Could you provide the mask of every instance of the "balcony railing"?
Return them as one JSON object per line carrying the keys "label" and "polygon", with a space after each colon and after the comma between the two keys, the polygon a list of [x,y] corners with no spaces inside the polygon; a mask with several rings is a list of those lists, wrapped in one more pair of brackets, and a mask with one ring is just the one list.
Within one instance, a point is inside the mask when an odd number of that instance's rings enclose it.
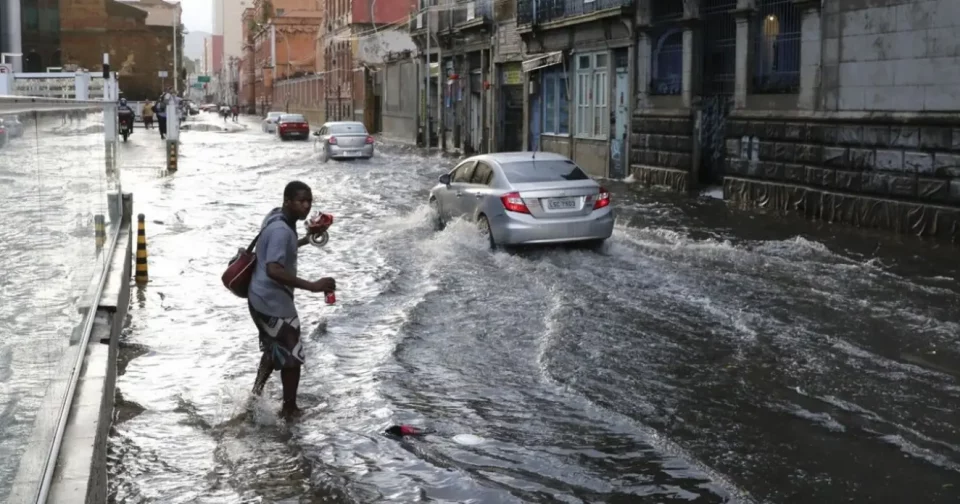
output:
{"label": "balcony railing", "polygon": [[482,24],[493,21],[493,10],[494,0],[458,0],[454,1],[449,1],[445,4],[441,2],[440,27],[440,32],[470,24]]}
{"label": "balcony railing", "polygon": [[633,7],[636,0],[517,0],[517,21],[518,25],[531,24],[539,24],[579,16],[588,15],[593,13],[610,9]]}

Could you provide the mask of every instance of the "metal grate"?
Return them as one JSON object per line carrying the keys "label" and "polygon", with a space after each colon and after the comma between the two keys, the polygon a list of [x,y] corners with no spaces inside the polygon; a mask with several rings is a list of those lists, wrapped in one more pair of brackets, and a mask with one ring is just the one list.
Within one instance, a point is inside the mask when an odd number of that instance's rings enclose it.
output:
{"label": "metal grate", "polygon": [[760,0],[758,7],[758,15],[752,26],[754,35],[753,84],[752,93],[794,93],[799,90],[801,41],[801,11],[792,0]]}
{"label": "metal grate", "polygon": [[703,92],[708,95],[719,94],[728,95],[734,93],[735,79],[736,35],[736,21],[733,13],[736,6],[736,0],[703,0],[700,12],[703,23],[703,61]]}

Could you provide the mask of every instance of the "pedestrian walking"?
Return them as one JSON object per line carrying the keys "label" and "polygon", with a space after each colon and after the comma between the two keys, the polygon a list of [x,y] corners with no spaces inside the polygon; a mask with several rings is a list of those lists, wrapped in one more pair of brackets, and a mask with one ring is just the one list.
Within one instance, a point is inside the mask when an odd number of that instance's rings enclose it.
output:
{"label": "pedestrian walking", "polygon": [[163,92],[157,100],[154,110],[157,118],[159,132],[162,140],[166,138],[167,124],[167,108],[169,97],[169,93]]}
{"label": "pedestrian walking", "polygon": [[144,103],[141,114],[144,124],[144,129],[152,129],[154,120],[154,103],[147,99]]}
{"label": "pedestrian walking", "polygon": [[297,392],[305,356],[301,341],[301,326],[294,300],[294,288],[315,292],[334,292],[337,284],[332,277],[310,282],[297,276],[298,248],[309,243],[309,236],[326,230],[318,227],[307,227],[308,237],[298,238],[296,222],[307,218],[312,207],[313,197],[310,187],[303,182],[294,181],[287,184],[284,190],[282,207],[272,209],[262,222],[260,234],[256,244],[256,263],[249,288],[248,307],[259,334],[259,347],[262,354],[252,393],[259,396],[272,372],[280,369],[283,394],[282,416],[298,416]]}

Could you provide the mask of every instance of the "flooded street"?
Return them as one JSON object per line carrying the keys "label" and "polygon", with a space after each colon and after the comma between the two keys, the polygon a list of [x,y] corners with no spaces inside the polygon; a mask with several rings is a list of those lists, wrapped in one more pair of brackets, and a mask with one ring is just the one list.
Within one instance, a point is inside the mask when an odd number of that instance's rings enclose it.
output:
{"label": "flooded street", "polygon": [[[728,210],[721,201],[688,199],[656,191],[629,192],[622,183],[610,182],[619,219],[615,234],[600,253],[566,248],[491,253],[473,225],[459,221],[436,233],[426,201],[427,191],[454,161],[387,146],[370,162],[321,163],[310,142],[281,142],[251,122],[243,132],[184,131],[179,173],[164,175],[160,136],[139,129],[120,149],[138,152],[136,161],[123,168],[123,189],[134,193],[135,213],[146,213],[150,284],[134,291],[130,325],[122,342],[118,410],[110,451],[110,484],[117,503],[522,502],[596,503],[845,502],[956,503],[960,497],[960,264],[957,249]],[[231,256],[254,236],[265,213],[280,204],[283,186],[296,178],[314,187],[315,208],[336,216],[326,248],[302,247],[298,273],[308,279],[336,277],[338,304],[327,307],[321,294],[297,293],[307,357],[299,396],[306,416],[291,425],[279,420],[280,379],[271,378],[264,398],[250,405],[249,393],[260,356],[245,302],[224,290],[219,277]],[[425,439],[397,441],[381,434],[394,423],[414,424],[438,431]]]}

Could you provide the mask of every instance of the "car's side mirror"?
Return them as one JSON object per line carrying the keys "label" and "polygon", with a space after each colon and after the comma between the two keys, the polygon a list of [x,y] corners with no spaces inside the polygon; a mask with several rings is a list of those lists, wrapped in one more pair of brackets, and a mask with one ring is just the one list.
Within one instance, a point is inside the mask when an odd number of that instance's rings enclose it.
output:
{"label": "car's side mirror", "polygon": [[445,185],[449,185],[451,181],[451,179],[450,174],[446,173],[439,176],[439,182]]}
{"label": "car's side mirror", "polygon": [[321,136],[321,134],[319,130],[315,131],[313,133],[314,136]]}

